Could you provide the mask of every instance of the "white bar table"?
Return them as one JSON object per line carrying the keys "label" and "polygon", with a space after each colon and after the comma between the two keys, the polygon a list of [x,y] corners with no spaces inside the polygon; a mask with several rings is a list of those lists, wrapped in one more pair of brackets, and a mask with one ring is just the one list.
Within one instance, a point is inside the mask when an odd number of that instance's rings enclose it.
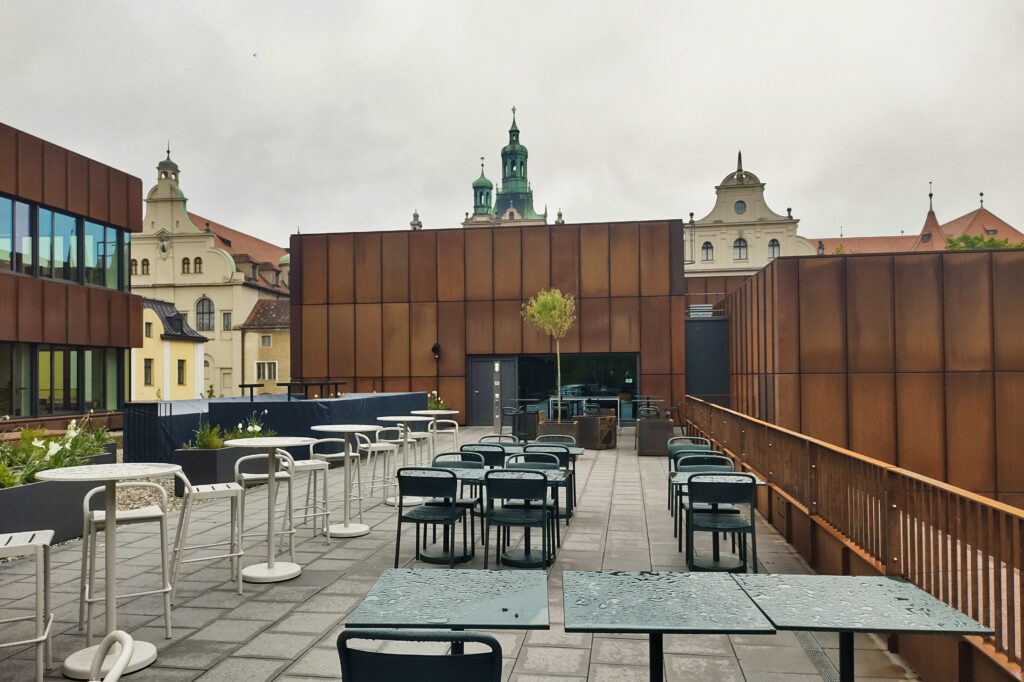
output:
{"label": "white bar table", "polygon": [[259,448],[266,448],[268,457],[268,501],[267,562],[248,566],[242,569],[243,581],[258,583],[279,582],[297,577],[301,572],[301,567],[294,562],[275,562],[274,521],[274,513],[276,505],[277,482],[276,478],[277,466],[276,449],[298,446],[308,446],[316,440],[308,437],[264,437],[232,439],[225,441],[225,445],[232,447]]}
{"label": "white bar table", "polygon": [[344,434],[345,445],[344,470],[344,487],[343,524],[329,524],[329,533],[331,537],[355,537],[364,535],[369,533],[370,529],[368,525],[360,523],[350,523],[351,484],[350,475],[352,451],[351,440],[352,434],[378,431],[385,427],[378,425],[355,425],[333,424],[311,426],[311,431]]}
{"label": "white bar table", "polygon": [[[155,463],[115,463],[77,466],[41,471],[35,475],[38,480],[79,482],[92,481],[105,483],[105,521],[104,526],[105,548],[105,612],[104,635],[117,630],[116,613],[116,485],[117,481],[168,476],[180,471],[181,467],[173,464]],[[90,666],[99,644],[74,652],[63,663],[63,673],[67,678],[85,680],[90,679]],[[156,659],[157,651],[153,644],[135,639],[131,661],[125,670],[126,674],[150,666]],[[120,646],[115,644],[110,650],[101,667],[101,674],[105,675],[113,665],[120,652]]]}
{"label": "white bar table", "polygon": [[434,410],[428,409],[426,410],[415,410],[411,411],[411,415],[428,416],[432,417],[431,432],[432,437],[431,440],[431,457],[437,456],[436,439],[436,425],[438,416],[448,416],[460,414],[458,410],[436,409]]}
{"label": "white bar table", "polygon": [[[409,446],[409,423],[420,423],[428,421],[432,421],[433,417],[412,415],[404,416],[382,416],[377,418],[378,421],[400,424],[403,428],[403,466],[408,466]],[[403,497],[403,505],[407,507],[422,504],[424,500],[420,497],[410,496]],[[396,490],[394,496],[385,499],[385,504],[393,506],[397,506],[397,473],[395,479]]]}

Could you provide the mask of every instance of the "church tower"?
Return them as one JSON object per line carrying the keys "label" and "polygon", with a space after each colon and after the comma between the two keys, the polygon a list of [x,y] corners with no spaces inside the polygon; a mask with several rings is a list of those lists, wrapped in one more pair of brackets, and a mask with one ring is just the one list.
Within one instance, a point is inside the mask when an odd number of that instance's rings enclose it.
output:
{"label": "church tower", "polygon": [[546,214],[542,215],[535,212],[533,205],[533,197],[527,174],[528,150],[519,140],[520,134],[515,118],[515,107],[512,108],[513,120],[509,132],[509,142],[502,150],[502,185],[498,190],[494,209],[494,213],[499,221],[540,221],[546,224]]}

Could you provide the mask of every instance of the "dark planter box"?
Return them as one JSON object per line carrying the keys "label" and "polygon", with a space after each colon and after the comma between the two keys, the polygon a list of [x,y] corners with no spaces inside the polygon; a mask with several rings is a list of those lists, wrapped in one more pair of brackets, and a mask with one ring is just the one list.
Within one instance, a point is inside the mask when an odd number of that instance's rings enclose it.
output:
{"label": "dark planter box", "polygon": [[513,423],[513,432],[516,437],[524,441],[534,440],[538,434],[538,426],[541,416],[538,412],[521,412],[516,414]]}
{"label": "dark planter box", "polygon": [[658,456],[667,457],[668,452],[667,443],[674,433],[675,424],[671,420],[651,419],[642,419],[637,421],[638,439],[638,456]]}
{"label": "dark planter box", "polygon": [[[266,453],[264,449],[256,448],[226,447],[218,449],[176,449],[172,454],[172,463],[182,466],[182,471],[193,485],[230,482],[234,481],[234,467],[237,460],[245,455]],[[253,462],[253,467],[243,463],[243,471],[250,473],[266,473],[266,461],[262,462]],[[175,478],[175,496],[183,497],[184,491],[182,482]]]}
{"label": "dark planter box", "polygon": [[579,436],[577,440],[577,445],[584,448],[598,450],[615,448],[617,444],[617,430],[616,419],[615,415],[605,416],[591,416],[585,415],[577,417]]}
{"label": "dark planter box", "polygon": [[540,421],[538,425],[538,435],[550,435],[554,434],[567,435],[574,437],[579,442],[578,425],[576,421],[555,422],[549,421]]}
{"label": "dark planter box", "polygon": [[[70,482],[41,481],[0,490],[0,533],[6,533],[35,530],[54,530],[54,544],[82,536],[82,501],[88,492],[99,484],[95,482]],[[101,464],[114,463],[116,459],[116,444],[112,443],[106,445],[106,451],[90,458],[90,464]]]}

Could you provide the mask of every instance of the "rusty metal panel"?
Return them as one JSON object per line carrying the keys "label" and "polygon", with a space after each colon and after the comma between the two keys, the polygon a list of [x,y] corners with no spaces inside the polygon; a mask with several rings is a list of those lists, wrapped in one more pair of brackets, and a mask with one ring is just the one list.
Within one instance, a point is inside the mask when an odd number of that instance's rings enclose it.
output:
{"label": "rusty metal panel", "polygon": [[[302,339],[302,313],[304,306],[293,303],[290,307],[290,313],[289,317],[290,327],[290,367],[292,380],[302,380],[305,376],[302,369],[302,358],[303,354]],[[297,240],[293,237],[291,242],[293,247],[293,255],[295,251],[294,247]],[[295,301],[300,300],[298,297],[292,300]]]}
{"label": "rusty metal panel", "polygon": [[302,262],[299,274],[302,280],[302,304],[307,305],[325,304],[328,300],[328,235],[320,234],[302,236],[303,245]]}
{"label": "rusty metal panel", "polygon": [[459,414],[451,417],[461,424],[465,424],[467,402],[466,397],[467,385],[465,376],[442,376],[438,378],[438,387],[439,395],[446,403],[450,409],[458,410]]}
{"label": "rusty metal panel", "polygon": [[995,429],[994,378],[992,372],[950,372],[945,375],[947,483],[978,493],[993,496],[997,490]]}
{"label": "rusty metal panel", "polygon": [[683,224],[681,220],[676,219],[669,221],[669,274],[670,280],[669,289],[670,295],[683,296],[687,294],[687,281],[685,275],[685,261],[686,257],[685,246],[685,236]]}
{"label": "rusty metal panel", "polygon": [[[1021,465],[1021,445],[1024,441],[1024,421],[1021,417],[1024,413],[1024,372],[997,372],[994,379],[995,397],[994,421],[996,426],[995,443],[996,477],[999,493],[1024,493],[1024,469]],[[978,414],[973,411],[969,414]]]}
{"label": "rusty metal panel", "polygon": [[660,296],[669,294],[669,254],[670,248],[668,222],[646,222],[639,224],[640,288],[640,296]]}
{"label": "rusty metal panel", "polygon": [[18,143],[17,163],[18,173],[18,190],[16,194],[27,200],[39,202],[43,201],[43,140],[18,131],[17,135]]}
{"label": "rusty metal panel", "polygon": [[[303,242],[301,234],[290,235],[289,244],[290,265],[289,290],[292,311],[303,302],[302,279],[301,275],[302,269],[302,246]],[[300,333],[293,323],[291,329],[292,338],[291,345],[294,350],[296,343],[296,334]],[[293,357],[291,374],[293,378],[301,376],[295,369],[296,365]]]}
{"label": "rusty metal panel", "polygon": [[409,320],[409,303],[384,303],[382,307],[382,326],[383,376],[388,377],[408,377],[410,373],[409,349],[410,345]]}
{"label": "rusty metal panel", "polygon": [[410,388],[410,381],[409,377],[392,377],[388,376],[383,378],[383,390],[387,392],[409,392]]}
{"label": "rusty metal panel", "polygon": [[[354,236],[350,234],[329,234],[327,238],[327,294],[329,303],[353,303],[355,290],[354,243]],[[332,374],[332,376],[341,376],[341,374]],[[293,256],[292,268],[295,265]]]}
{"label": "rusty metal panel", "polygon": [[[67,294],[67,343],[74,345],[89,345],[90,341],[89,324],[89,292],[86,287],[75,285],[66,286]],[[140,347],[143,328],[141,316],[141,297],[133,297],[139,299],[139,319],[137,325],[132,320],[132,335],[137,333]],[[138,347],[133,342],[132,347]]]}
{"label": "rusty metal panel", "polygon": [[89,215],[89,159],[73,152],[68,152],[67,205],[70,212],[82,215]]}
{"label": "rusty metal panel", "polygon": [[847,378],[845,374],[802,374],[800,378],[801,408],[801,421],[802,433],[845,448],[848,443]]}
{"label": "rusty metal panel", "polygon": [[894,278],[895,348],[896,370],[900,372],[927,372],[943,370],[943,308],[942,295],[943,289],[941,256],[937,254],[894,255]]}
{"label": "rusty metal panel", "polygon": [[328,374],[329,351],[328,344],[328,305],[304,305],[302,319],[302,330],[303,374],[306,379],[313,380],[319,378],[327,378]]}
{"label": "rusty metal panel", "polygon": [[897,446],[898,466],[940,480],[945,480],[946,472],[944,386],[942,373],[901,373],[896,375],[897,405]]}
{"label": "rusty metal panel", "polygon": [[12,195],[17,195],[17,131],[7,125],[0,123],[0,191]]}
{"label": "rusty metal panel", "polygon": [[477,228],[465,230],[465,287],[466,300],[491,300],[493,292],[493,279],[492,228]]}
{"label": "rusty metal panel", "polygon": [[125,348],[130,346],[130,335],[129,328],[130,322],[128,306],[130,295],[122,292],[109,291],[110,321],[109,344],[114,347]]}
{"label": "rusty metal panel", "polygon": [[143,228],[143,193],[142,182],[140,178],[129,175],[127,183],[127,205],[128,209],[127,220],[127,229],[132,232],[141,232]]}
{"label": "rusty metal panel", "polygon": [[438,302],[438,342],[440,346],[441,356],[438,362],[438,374],[442,376],[465,376],[466,370],[466,334],[465,303],[461,301],[451,302]]}
{"label": "rusty metal panel", "polygon": [[610,344],[610,303],[608,298],[582,298],[577,301],[579,318],[580,334],[580,351],[585,352],[609,352]]}
{"label": "rusty metal panel", "polygon": [[610,299],[610,352],[637,352],[641,351],[640,314],[640,299],[636,297]]}
{"label": "rusty metal panel", "polygon": [[110,167],[109,174],[109,221],[112,225],[123,228],[128,228],[128,174]]}
{"label": "rusty metal panel", "polygon": [[355,341],[355,372],[357,377],[382,377],[382,313],[381,306],[376,304],[355,304],[355,326],[356,330]]}
{"label": "rusty metal panel", "polygon": [[67,184],[68,176],[67,153],[65,149],[49,143],[43,142],[43,202],[52,207],[67,210]]}
{"label": "rusty metal panel", "polygon": [[67,317],[68,313],[67,286],[61,282],[48,280],[42,280],[43,286],[43,306],[37,310],[37,314],[41,314],[43,319],[43,342],[55,344],[67,344]]}
{"label": "rusty metal panel", "polygon": [[861,454],[892,464],[896,464],[896,409],[895,376],[891,373],[872,373],[856,374],[850,373],[848,377],[849,387],[849,417],[850,449]]}
{"label": "rusty metal panel", "polygon": [[[465,295],[464,231],[460,230],[442,230],[437,232],[437,295],[439,301],[464,301]],[[464,374],[465,370],[461,369],[459,374]]]}
{"label": "rusty metal panel", "polygon": [[641,374],[671,374],[671,345],[673,340],[671,330],[671,321],[669,296],[646,296],[640,298],[640,326]]}
{"label": "rusty metal panel", "polygon": [[[410,304],[409,320],[410,332],[410,373],[413,377],[436,376],[438,369],[438,360],[434,359],[432,348],[439,341],[437,323],[437,302],[419,302]],[[429,390],[436,390],[436,383]]]}
{"label": "rusty metal panel", "polygon": [[382,258],[381,273],[381,300],[386,303],[409,302],[409,246],[408,237],[411,232],[388,232],[381,234],[381,254]]}
{"label": "rusty metal panel", "polygon": [[991,254],[983,252],[943,253],[943,313],[945,336],[945,370],[950,371],[984,371],[993,369],[992,352],[993,347],[992,324]]}
{"label": "rusty metal panel", "polygon": [[521,270],[522,249],[521,240],[522,229],[517,228],[501,228],[493,231],[493,296],[495,300],[514,300],[517,304],[521,296],[522,281]]}
{"label": "rusty metal panel", "polygon": [[[355,242],[355,303],[377,303],[381,301],[381,274],[382,270],[381,261],[382,256],[381,237],[380,233],[357,233],[354,238]],[[357,314],[357,328],[358,326],[358,312]]]}
{"label": "rusty metal panel", "polygon": [[18,293],[18,282],[20,278],[11,273],[0,272],[0,341],[18,341],[18,320],[20,309]]}
{"label": "rusty metal panel", "polygon": [[521,258],[522,278],[522,298],[530,298],[551,285],[550,273],[551,263],[549,228],[545,226],[532,226],[522,228],[521,238],[522,244]]}
{"label": "rusty metal panel", "polygon": [[522,331],[524,322],[521,315],[521,305],[518,299],[509,301],[494,301],[493,308],[494,354],[519,354],[522,350]]}
{"label": "rusty metal panel", "polygon": [[635,296],[640,295],[640,264],[639,228],[637,223],[609,224],[610,286],[610,293],[612,297]]}
{"label": "rusty metal panel", "polygon": [[566,294],[579,295],[579,274],[580,256],[579,228],[575,226],[561,225],[551,231],[551,284]]}
{"label": "rusty metal panel", "polygon": [[493,354],[493,301],[466,301],[466,355],[486,354]]}
{"label": "rusty metal panel", "polygon": [[774,364],[776,373],[791,373],[800,371],[799,348],[800,336],[799,299],[800,294],[799,283],[799,261],[792,259],[777,259],[772,265],[775,275],[775,286],[772,295],[772,305],[775,321],[773,331]]}
{"label": "rusty metal panel", "polygon": [[420,231],[409,232],[409,285],[411,301],[435,301],[437,297],[437,231]]}
{"label": "rusty metal panel", "polygon": [[[143,300],[141,296],[135,295],[128,295],[128,312],[129,346],[133,348],[140,348],[143,343]],[[73,293],[71,293],[79,287],[69,286],[69,306],[73,300]],[[71,331],[69,328],[69,343],[70,341]]]}
{"label": "rusty metal panel", "polygon": [[328,305],[328,376],[332,378],[355,376],[355,328],[354,305],[349,303],[336,303]]}
{"label": "rusty metal panel", "polygon": [[801,432],[801,409],[800,376],[796,374],[776,374],[774,378],[775,388],[775,416],[774,423],[779,426],[797,432]]}
{"label": "rusty metal panel", "polygon": [[846,346],[844,272],[845,257],[826,257],[817,259],[799,259],[799,339],[801,372],[846,372]]}
{"label": "rusty metal panel", "polygon": [[609,266],[609,239],[608,226],[604,224],[590,224],[580,226],[579,231],[580,257],[580,297],[607,297],[610,291]]}
{"label": "rusty metal panel", "polygon": [[89,193],[89,208],[88,215],[95,220],[104,222],[109,220],[109,167],[90,159],[88,163]]}
{"label": "rusty metal panel", "polygon": [[[104,346],[109,345],[109,328],[110,308],[108,290],[89,287],[89,326],[90,334],[89,345]],[[22,287],[18,287],[20,295]]]}
{"label": "rusty metal panel", "polygon": [[849,371],[854,372],[891,372],[895,370],[892,263],[892,256],[846,258],[847,284],[847,331],[849,338]]}
{"label": "rusty metal panel", "polygon": [[993,296],[992,311],[994,323],[994,365],[996,370],[1024,370],[1024,296],[1021,295],[1024,290],[1024,251],[1016,250],[992,252],[993,284],[992,284]]}

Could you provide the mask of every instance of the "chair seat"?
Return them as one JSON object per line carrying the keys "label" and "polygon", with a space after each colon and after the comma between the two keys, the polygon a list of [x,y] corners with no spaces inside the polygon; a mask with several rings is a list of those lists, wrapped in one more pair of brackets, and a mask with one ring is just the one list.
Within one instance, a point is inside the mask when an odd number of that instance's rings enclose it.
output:
{"label": "chair seat", "polygon": [[[714,509],[712,505],[707,503],[697,503],[692,506],[693,511],[697,513],[709,513],[714,511],[725,514],[737,514],[741,512],[740,508],[732,504],[724,503],[717,505],[717,509]],[[680,503],[684,510],[691,508],[688,496],[683,496]]]}
{"label": "chair seat", "polygon": [[[463,508],[471,508],[482,504],[482,498],[458,498],[454,500],[454,504],[458,507]],[[434,506],[443,505],[447,505],[451,502],[445,498],[429,498],[422,504]]]}
{"label": "chair seat", "polygon": [[4,534],[0,534],[0,557],[9,557],[20,556],[36,546],[50,546],[54,535],[54,530],[39,530]]}
{"label": "chair seat", "polygon": [[430,434],[426,432],[409,432],[409,440],[422,440],[430,438]]}
{"label": "chair seat", "polygon": [[[402,519],[416,522],[441,523],[450,521],[451,517],[451,509],[450,505],[439,504],[435,505],[420,505],[403,510]],[[463,509],[457,508],[456,518],[461,517],[464,513]]]}
{"label": "chair seat", "polygon": [[[128,523],[155,520],[164,516],[164,512],[156,505],[152,505],[141,508],[117,512],[116,519],[118,523]],[[90,513],[90,520],[97,525],[102,525],[105,521],[105,510],[95,510]]]}
{"label": "chair seat", "polygon": [[[239,474],[239,478],[244,482],[260,481],[264,481],[268,480],[268,474],[252,473],[243,473],[245,472]],[[279,471],[275,473],[275,480],[286,480],[291,478],[291,474],[284,471]]]}
{"label": "chair seat", "polygon": [[[503,501],[502,506],[504,508],[525,508],[526,504],[525,500],[519,499],[508,499]],[[552,498],[548,498],[544,504],[549,508],[553,509],[556,505],[556,501]],[[531,500],[530,508],[538,508],[539,506],[536,501]]]}
{"label": "chair seat", "polygon": [[384,442],[379,442],[377,443],[372,443],[367,446],[363,446],[363,448],[371,452],[390,451],[397,450],[398,445],[396,443]]}
{"label": "chair seat", "polygon": [[239,484],[232,482],[220,483],[196,485],[192,487],[192,495],[194,499],[214,499],[233,496],[239,493],[243,490]]}
{"label": "chair seat", "polygon": [[[324,470],[328,468],[327,462],[319,459],[309,459],[307,460],[296,460],[293,465],[295,471],[314,470]],[[339,453],[343,456],[344,456],[344,453]]]}
{"label": "chair seat", "polygon": [[693,531],[723,531],[721,532],[744,530],[752,527],[751,522],[744,516],[737,514],[707,513],[699,512],[693,515],[691,523],[691,527]]}
{"label": "chair seat", "polygon": [[488,512],[487,516],[488,522],[502,524],[519,526],[528,525],[541,525],[545,523],[548,517],[547,511],[543,509],[535,508],[528,509],[524,508],[514,508],[502,507]]}

